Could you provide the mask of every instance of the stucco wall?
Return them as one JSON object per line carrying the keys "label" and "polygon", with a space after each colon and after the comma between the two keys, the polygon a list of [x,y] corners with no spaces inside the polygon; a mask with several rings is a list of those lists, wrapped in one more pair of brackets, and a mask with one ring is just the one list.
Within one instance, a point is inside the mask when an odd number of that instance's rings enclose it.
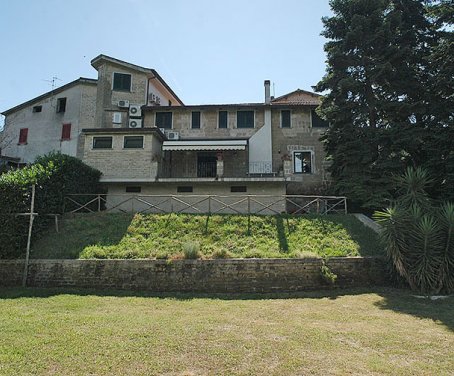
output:
{"label": "stucco wall", "polygon": [[[183,179],[182,181],[171,183],[160,182],[149,184],[132,183],[126,184],[108,184],[107,208],[113,208],[117,211],[121,210],[130,212],[145,211],[152,213],[182,211],[188,213],[212,212],[229,213],[247,213],[248,209],[252,212],[260,212],[260,214],[274,214],[286,211],[285,201],[280,200],[285,193],[285,184],[281,182],[246,182],[242,181],[234,182],[219,181],[205,182],[193,182]],[[140,200],[134,200],[124,201],[134,196],[125,192],[127,186],[141,186]],[[232,186],[247,186],[247,193],[232,193],[230,190]],[[178,186],[193,186],[193,192],[183,193],[177,191]],[[257,197],[249,200],[245,199],[245,195],[268,195],[272,197]],[[206,195],[224,196],[208,201]],[[193,204],[197,203],[197,209],[192,208],[180,201]],[[178,199],[171,199],[169,195],[179,195]],[[157,207],[151,207],[143,202],[147,202]],[[148,195],[153,195],[159,197],[144,197]],[[233,208],[226,207],[226,203]]]}
{"label": "stucco wall", "polygon": [[[96,84],[78,84],[61,92],[33,103],[8,115],[5,120],[4,136],[5,140],[2,144],[2,154],[7,156],[21,158],[21,162],[30,163],[38,156],[54,151],[58,151],[73,156],[77,156],[77,146],[81,128],[94,128],[94,121]],[[61,140],[62,132],[62,124],[71,123],[71,140]],[[27,144],[18,145],[20,128],[28,128]],[[57,113],[56,111],[58,98],[66,98],[66,107],[65,112]],[[38,105],[42,106],[42,112],[33,112],[33,107]]]}
{"label": "stucco wall", "polygon": [[[28,273],[27,285],[33,287],[58,287],[138,290],[157,292],[177,291],[188,292],[219,292],[232,293],[298,291],[328,287],[320,277],[321,259],[232,259],[230,260],[178,260],[169,262],[165,260],[31,260]],[[382,285],[386,283],[386,275],[384,261],[377,258],[332,258],[326,263],[338,277],[335,287],[362,287],[372,285]],[[23,261],[0,261],[0,286],[20,286],[23,269]]]}

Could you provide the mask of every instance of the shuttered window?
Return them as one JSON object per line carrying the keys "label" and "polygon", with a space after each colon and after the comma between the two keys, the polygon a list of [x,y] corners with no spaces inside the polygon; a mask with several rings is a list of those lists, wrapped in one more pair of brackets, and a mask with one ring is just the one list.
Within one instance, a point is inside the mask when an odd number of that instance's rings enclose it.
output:
{"label": "shuttered window", "polygon": [[20,128],[19,140],[19,144],[25,144],[27,143],[28,135],[28,128],[22,128],[21,130]]}
{"label": "shuttered window", "polygon": [[192,121],[191,126],[192,124],[192,129],[200,129],[200,111],[193,111],[192,114]]}
{"label": "shuttered window", "polygon": [[254,111],[237,111],[237,128],[254,128]]}
{"label": "shuttered window", "polygon": [[290,110],[282,110],[281,113],[281,127],[284,128],[291,128],[291,114]]}
{"label": "shuttered window", "polygon": [[71,124],[67,123],[62,125],[62,131],[61,140],[70,140],[71,138]]}
{"label": "shuttered window", "polygon": [[171,129],[172,129],[172,112],[157,112],[156,115],[156,127],[160,128]]}
{"label": "shuttered window", "polygon": [[219,111],[219,122],[218,127],[221,128],[227,128],[228,120],[228,118],[227,111]]}

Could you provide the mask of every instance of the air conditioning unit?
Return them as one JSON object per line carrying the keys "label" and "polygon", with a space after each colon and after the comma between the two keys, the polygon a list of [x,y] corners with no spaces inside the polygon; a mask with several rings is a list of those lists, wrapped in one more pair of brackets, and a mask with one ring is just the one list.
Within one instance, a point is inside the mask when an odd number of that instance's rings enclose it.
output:
{"label": "air conditioning unit", "polygon": [[179,140],[179,132],[172,131],[168,131],[167,130],[166,135],[169,141],[170,140]]}
{"label": "air conditioning unit", "polygon": [[130,119],[129,122],[129,128],[142,128],[142,120],[140,119]]}
{"label": "air conditioning unit", "polygon": [[118,103],[118,107],[123,108],[129,108],[130,104],[128,100],[119,100]]}
{"label": "air conditioning unit", "polygon": [[137,105],[131,104],[129,108],[129,116],[132,117],[140,118],[141,116],[141,105]]}

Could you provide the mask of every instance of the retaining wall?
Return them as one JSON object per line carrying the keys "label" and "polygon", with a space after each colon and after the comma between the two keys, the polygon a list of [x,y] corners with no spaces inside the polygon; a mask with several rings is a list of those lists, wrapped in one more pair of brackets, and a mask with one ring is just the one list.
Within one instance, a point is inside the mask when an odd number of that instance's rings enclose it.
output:
{"label": "retaining wall", "polygon": [[[256,292],[299,291],[329,287],[320,276],[321,259],[225,259],[220,260],[176,260],[172,261],[162,260],[30,260],[27,287],[58,287],[139,290],[158,292],[174,291],[197,292]],[[342,287],[359,287],[371,285],[384,285],[386,276],[384,260],[377,258],[369,258],[353,257],[351,258],[332,258],[326,263],[338,277],[335,286]],[[0,286],[21,286],[24,260],[0,260]]]}

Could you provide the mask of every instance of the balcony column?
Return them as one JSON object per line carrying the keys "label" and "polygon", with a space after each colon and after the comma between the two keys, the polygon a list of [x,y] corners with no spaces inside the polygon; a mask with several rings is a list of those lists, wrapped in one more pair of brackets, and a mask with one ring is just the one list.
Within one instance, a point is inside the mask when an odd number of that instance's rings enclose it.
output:
{"label": "balcony column", "polygon": [[216,171],[216,176],[219,178],[223,177],[224,173],[224,165],[223,154],[222,152],[218,152],[217,154]]}

